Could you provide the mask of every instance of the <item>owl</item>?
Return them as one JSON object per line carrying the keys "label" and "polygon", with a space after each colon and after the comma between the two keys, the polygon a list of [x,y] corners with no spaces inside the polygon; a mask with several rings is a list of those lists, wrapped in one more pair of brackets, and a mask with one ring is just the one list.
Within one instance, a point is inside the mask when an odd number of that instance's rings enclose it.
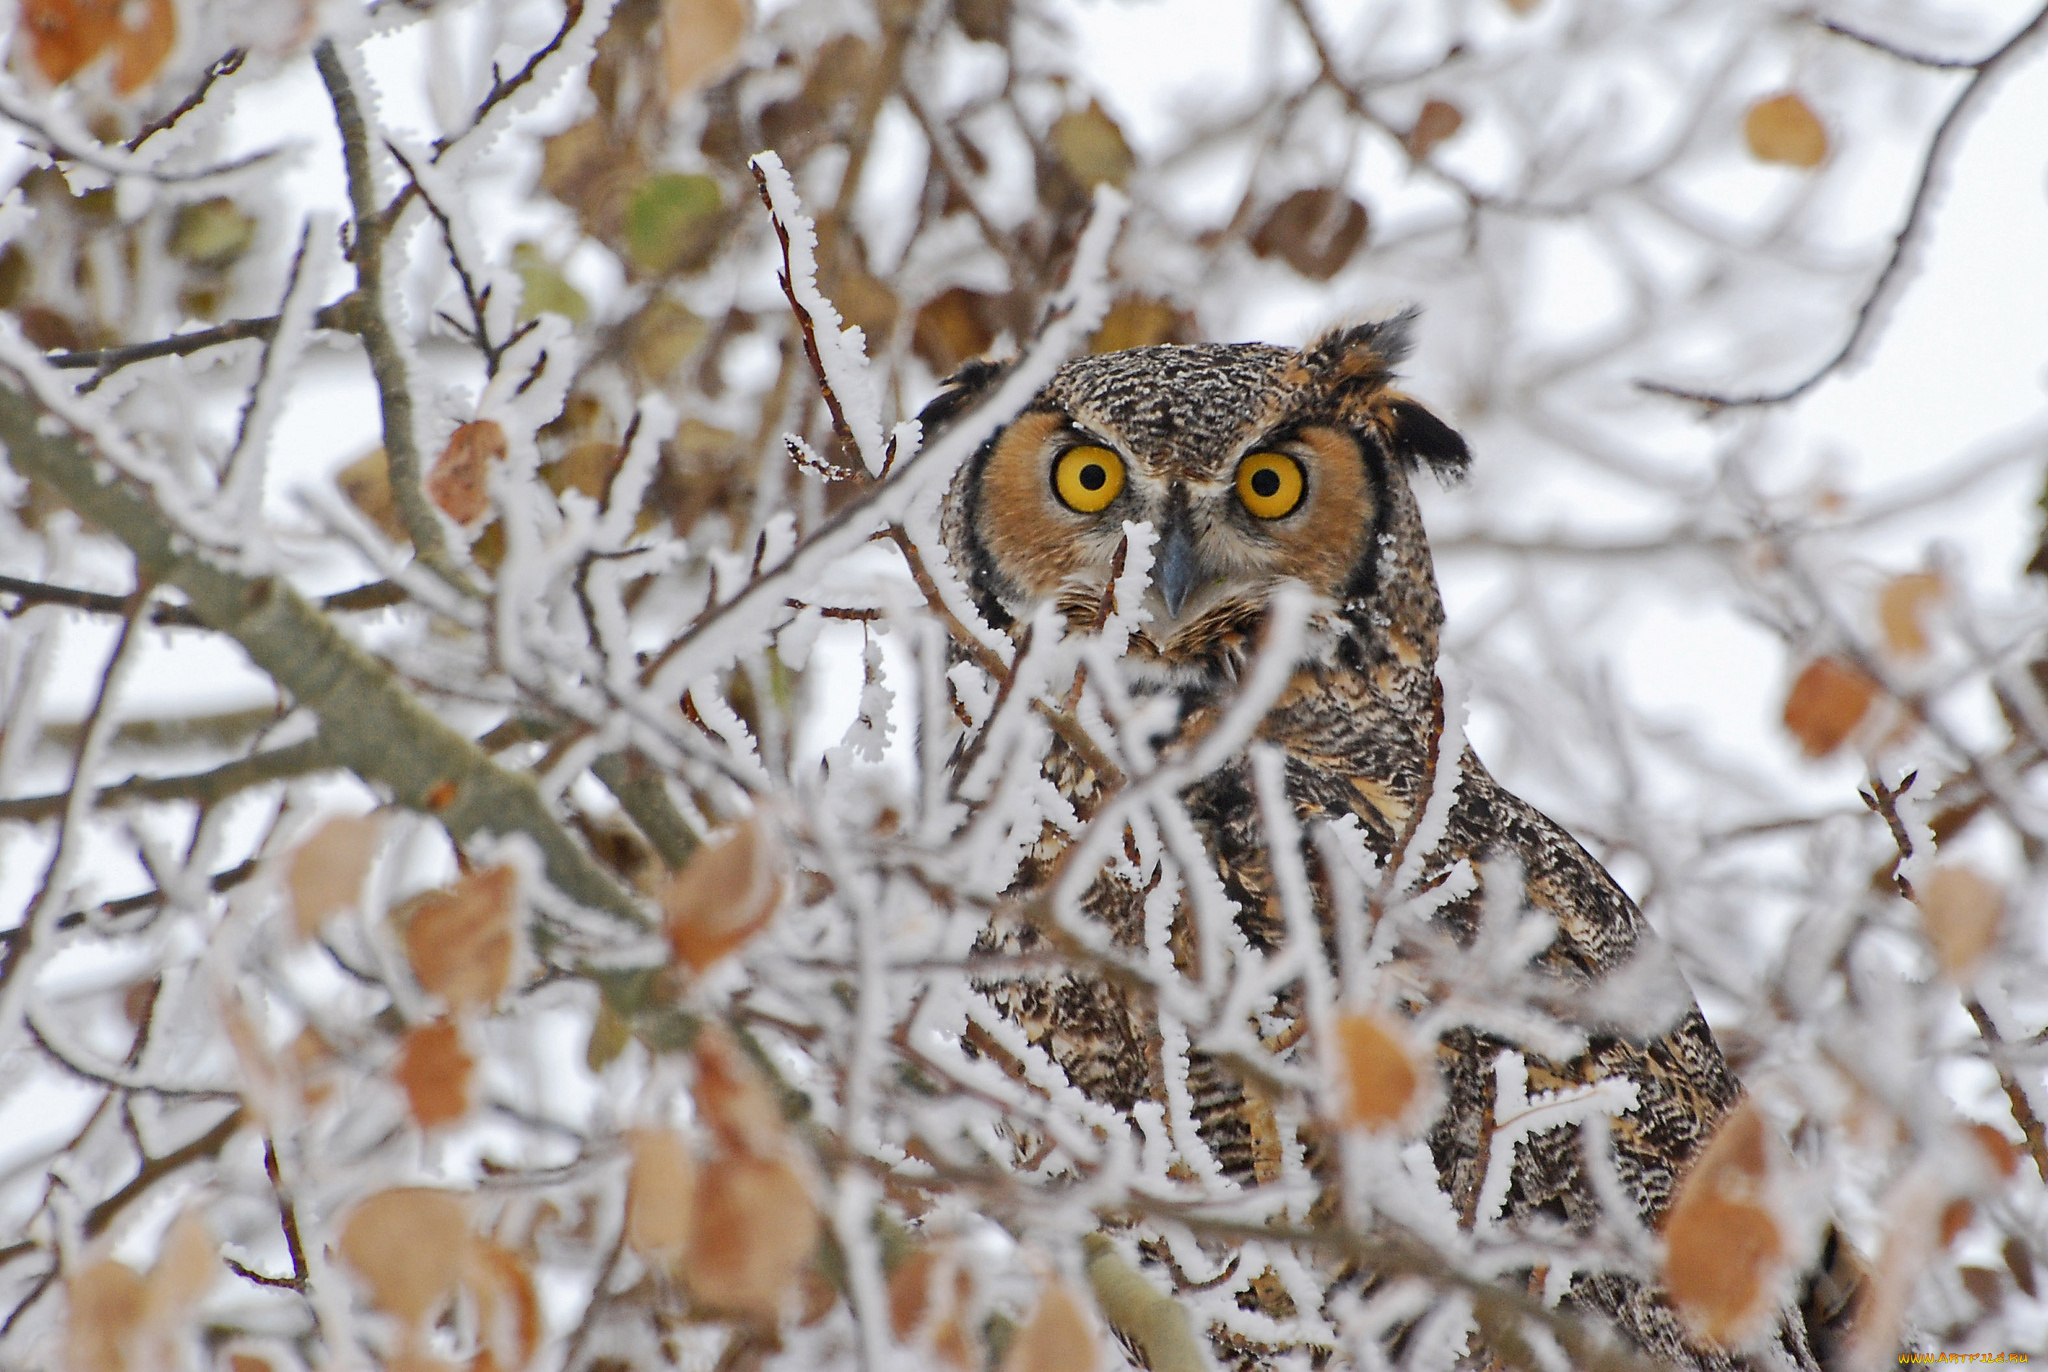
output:
{"label": "owl", "polygon": [[[1255,735],[1284,755],[1286,792],[1302,825],[1345,824],[1381,862],[1397,862],[1428,800],[1445,705],[1435,663],[1444,614],[1411,479],[1423,469],[1451,479],[1468,466],[1468,446],[1450,426],[1391,384],[1408,347],[1413,314],[1341,329],[1302,350],[1262,345],[1154,346],[1073,359],[956,474],[940,522],[947,553],[989,623],[1014,635],[1053,605],[1073,631],[1098,628],[1131,522],[1149,522],[1155,535],[1147,621],[1131,636],[1124,664],[1129,689],[1175,701],[1164,756],[1200,737],[1229,706],[1254,656],[1277,588],[1305,589],[1312,605],[1292,676]],[[1558,1061],[1499,1034],[1454,1026],[1434,1043],[1443,1103],[1425,1138],[1441,1190],[1466,1228],[1477,1222],[1502,1052],[1520,1052],[1531,1089],[1564,1090],[1619,1077],[1633,1084],[1635,1104],[1611,1121],[1615,1171],[1649,1227],[1667,1211],[1682,1172],[1740,1091],[1682,980],[1659,1030],[1594,1029],[1578,1056]],[[1279,1177],[1287,1144],[1265,1092],[1229,1063],[1190,1049],[1171,1073],[1156,1007],[1129,983],[1075,971],[1004,976],[981,989],[1085,1095],[1129,1114],[1168,1102],[1169,1075],[1183,1086],[1203,1142],[1221,1173],[1248,1189]],[[1555,936],[1533,961],[1565,986],[1596,990],[1658,938],[1602,865],[1555,823],[1498,785],[1467,749],[1441,842],[1427,858],[1425,887],[1462,865],[1479,880],[1431,915],[1435,937],[1469,947],[1487,908],[1486,880],[1519,879],[1521,904],[1554,920]],[[1248,946],[1270,953],[1288,938],[1248,757],[1243,752],[1182,793]],[[1567,1307],[1615,1327],[1640,1350],[1685,1368],[1817,1367],[1802,1317],[1787,1315],[1764,1352],[1738,1355],[1693,1341],[1658,1289],[1624,1275],[1580,1273],[1561,1296]],[[1498,1223],[1586,1231],[1599,1211],[1576,1126],[1521,1137]],[[1148,891],[1140,880],[1105,869],[1082,904],[1120,947],[1145,946]],[[1103,803],[1103,782],[1075,751],[1055,741],[1044,771],[1083,821]],[[1236,1304],[1285,1320],[1319,1295],[1269,1268],[1243,1283]],[[1284,1061],[1303,1052],[1299,992],[1264,1007],[1256,1030]],[[1053,878],[1072,839],[1049,823],[1022,863],[1012,893],[1027,894]],[[1270,1367],[1289,1350],[1218,1326],[1209,1331],[1220,1361],[1236,1368]],[[925,412],[927,431],[963,409],[1000,377],[998,367],[972,365]],[[981,939],[985,952],[1045,954],[1040,929],[1000,915]],[[1305,850],[1325,944],[1334,939],[1330,886],[1312,843]],[[1348,1282],[1371,1289],[1371,1272],[1321,1270],[1322,1298]],[[1187,915],[1175,913],[1169,943],[1184,969],[1192,958]],[[1464,1366],[1500,1365],[1474,1334]]]}

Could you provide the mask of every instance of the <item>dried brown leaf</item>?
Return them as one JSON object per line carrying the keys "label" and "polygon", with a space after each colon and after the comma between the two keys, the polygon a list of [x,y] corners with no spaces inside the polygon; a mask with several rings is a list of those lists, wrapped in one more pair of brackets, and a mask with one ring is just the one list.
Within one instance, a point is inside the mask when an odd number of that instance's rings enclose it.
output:
{"label": "dried brown leaf", "polygon": [[1914,892],[1922,918],[1923,932],[1950,980],[1964,982],[1986,952],[1995,944],[2005,911],[2005,895],[1999,886],[1966,865],[1943,864]]}
{"label": "dried brown leaf", "polygon": [[1727,1116],[1685,1174],[1666,1220],[1665,1282],[1674,1307],[1694,1333],[1729,1347],[1742,1347],[1765,1329],[1777,1309],[1777,1287],[1789,1253],[1786,1236],[1768,1201],[1772,1155],[1770,1125],[1752,1103],[1744,1102]]}
{"label": "dried brown leaf", "polygon": [[121,0],[23,0],[17,19],[18,26],[30,36],[31,59],[42,75],[53,84],[63,83],[99,56],[120,30]]}
{"label": "dried brown leaf", "polygon": [[1439,99],[1431,99],[1424,104],[1414,124],[1404,139],[1404,144],[1411,157],[1420,160],[1427,157],[1434,148],[1456,135],[1463,126],[1464,116],[1457,106]]}
{"label": "dried brown leaf", "polygon": [[1808,665],[1795,681],[1784,706],[1784,724],[1800,742],[1808,757],[1824,757],[1842,745],[1854,732],[1880,694],[1880,689],[1870,677],[1855,667],[1834,657],[1820,657]]}
{"label": "dried brown leaf", "polygon": [[343,1223],[339,1246],[342,1259],[363,1279],[373,1304],[412,1329],[442,1310],[462,1279],[474,1241],[470,1227],[468,1198],[457,1193],[429,1188],[398,1188],[374,1194],[354,1206]]}
{"label": "dried brown leaf", "polygon": [[478,1239],[468,1248],[463,1280],[476,1300],[478,1351],[467,1372],[514,1372],[529,1365],[540,1343],[543,1329],[537,1293],[529,1264],[517,1253],[496,1243]]}
{"label": "dried brown leaf", "polygon": [[1087,1372],[1102,1365],[1101,1352],[1086,1314],[1065,1283],[1052,1277],[1042,1285],[1039,1301],[1030,1319],[1012,1339],[1002,1365],[1002,1372]]}
{"label": "dried brown leaf", "polygon": [[507,865],[468,872],[449,888],[426,892],[407,902],[397,914],[403,923],[403,944],[421,988],[444,998],[455,1012],[490,1007],[509,985],[518,949],[519,928],[516,871]]}
{"label": "dried brown leaf", "polygon": [[956,285],[923,304],[916,314],[913,329],[913,348],[938,376],[950,375],[961,363],[984,354],[993,344],[999,330],[1000,298]]}
{"label": "dried brown leaf", "polygon": [[508,453],[507,440],[502,427],[492,420],[477,420],[457,427],[425,480],[426,492],[435,505],[459,524],[467,525],[479,519],[489,508],[487,473],[491,460],[503,461]]}
{"label": "dried brown leaf", "polygon": [[401,1046],[392,1074],[406,1095],[410,1114],[423,1129],[433,1129],[466,1117],[471,1104],[470,1089],[475,1063],[463,1043],[460,1027],[452,1021],[443,1020],[421,1025],[408,1032]]}
{"label": "dried brown leaf", "polygon": [[1793,92],[1786,92],[1754,103],[1744,119],[1744,135],[1751,154],[1761,161],[1807,169],[1818,166],[1828,155],[1828,138],[1820,119],[1801,96]]}
{"label": "dried brown leaf", "polygon": [[1947,597],[1947,581],[1937,573],[1920,572],[1900,575],[1888,581],[1879,596],[1879,619],[1887,646],[1903,658],[1925,657],[1931,646],[1926,630],[1928,613]]}
{"label": "dried brown leaf", "polygon": [[1163,299],[1134,294],[1121,297],[1112,305],[1089,344],[1089,351],[1099,353],[1166,343],[1185,343],[1194,341],[1198,332],[1192,315]]}
{"label": "dried brown leaf", "polygon": [[672,1269],[687,1250],[693,1229],[698,1167],[689,1143],[672,1128],[632,1128],[624,1136],[631,1159],[626,1208],[625,1240],[629,1248],[649,1264]]}
{"label": "dried brown leaf", "polygon": [[187,1208],[171,1225],[147,1278],[144,1307],[146,1320],[161,1327],[185,1319],[211,1288],[222,1271],[217,1240],[200,1211]]}
{"label": "dried brown leaf", "polygon": [[342,494],[393,543],[404,543],[409,536],[398,511],[390,483],[388,457],[385,450],[380,447],[335,473],[335,482]]}
{"label": "dried brown leaf", "polygon": [[712,83],[730,67],[751,24],[751,7],[746,0],[663,0],[661,33],[662,79],[665,96],[672,103]]}
{"label": "dried brown leaf", "polygon": [[816,1247],[819,1230],[817,1210],[803,1175],[789,1161],[725,1154],[708,1160],[699,1173],[692,1235],[682,1272],[693,1297],[710,1308],[772,1322]]}
{"label": "dried brown leaf", "polygon": [[147,0],[139,8],[131,3],[120,6],[120,29],[114,41],[116,57],[113,75],[113,89],[122,96],[131,95],[151,81],[162,68],[175,45],[177,33],[176,11],[171,0]]}
{"label": "dried brown leaf", "polygon": [[699,1114],[722,1150],[765,1157],[778,1155],[784,1150],[788,1131],[784,1115],[761,1073],[730,1034],[716,1025],[707,1025],[699,1034],[694,1045],[696,1074],[691,1091]]}
{"label": "dried brown leaf", "polygon": [[1339,1017],[1336,1026],[1338,1054],[1344,1073],[1344,1102],[1342,1118],[1345,1124],[1374,1131],[1402,1128],[1417,1122],[1418,1108],[1429,1090],[1428,1068],[1419,1060],[1403,1029],[1374,1014],[1348,1014]]}
{"label": "dried brown leaf", "polygon": [[756,819],[744,819],[711,836],[682,871],[672,874],[657,891],[667,937],[678,960],[699,972],[737,948],[767,923],[779,902],[784,884],[776,870],[772,842]]}
{"label": "dried brown leaf", "polygon": [[925,1247],[902,1262],[890,1276],[887,1293],[892,1334],[898,1343],[909,1343],[922,1336],[939,1362],[963,1370],[984,1366],[977,1340],[967,1326],[973,1293],[972,1275],[965,1266],[950,1260],[939,1250]]}
{"label": "dried brown leaf", "polygon": [[147,1299],[147,1285],[144,1276],[108,1257],[92,1263],[68,1275],[65,1285],[68,1303],[65,1367],[73,1372],[126,1372],[130,1345],[142,1325]]}
{"label": "dried brown leaf", "polygon": [[1297,272],[1312,280],[1327,281],[1346,265],[1365,242],[1370,219],[1364,206],[1336,189],[1299,189],[1277,204],[1251,236],[1248,246],[1261,258],[1281,257]]}
{"label": "dried brown leaf", "polygon": [[1082,188],[1087,189],[1104,182],[1122,188],[1136,168],[1136,159],[1117,124],[1099,104],[1092,100],[1086,109],[1066,112],[1053,124],[1048,141],[1061,166]]}
{"label": "dried brown leaf", "polygon": [[376,848],[382,825],[379,816],[339,817],[328,820],[292,853],[285,881],[292,901],[296,929],[301,938],[311,937],[330,916],[354,905]]}

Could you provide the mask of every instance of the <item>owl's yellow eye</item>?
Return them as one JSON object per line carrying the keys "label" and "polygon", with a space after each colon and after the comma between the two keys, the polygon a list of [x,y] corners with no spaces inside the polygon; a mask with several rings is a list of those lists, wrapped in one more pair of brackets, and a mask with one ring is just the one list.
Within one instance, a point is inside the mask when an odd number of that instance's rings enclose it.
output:
{"label": "owl's yellow eye", "polygon": [[1285,516],[1296,508],[1304,492],[1305,482],[1301,465],[1294,459],[1281,453],[1263,452],[1250,455],[1241,462],[1236,475],[1236,489],[1242,503],[1249,512],[1262,519],[1275,519]]}
{"label": "owl's yellow eye", "polygon": [[1122,490],[1125,478],[1123,464],[1114,452],[1100,446],[1082,446],[1068,450],[1057,459],[1053,475],[1054,489],[1060,500],[1070,508],[1082,513],[1096,513],[1107,507]]}

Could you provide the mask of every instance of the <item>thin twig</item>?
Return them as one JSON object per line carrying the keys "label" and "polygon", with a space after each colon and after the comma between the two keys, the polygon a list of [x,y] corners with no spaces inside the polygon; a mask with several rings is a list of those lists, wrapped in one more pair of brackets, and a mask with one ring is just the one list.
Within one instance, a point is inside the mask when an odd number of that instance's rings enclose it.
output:
{"label": "thin twig", "polygon": [[515,94],[534,78],[540,65],[560,49],[584,13],[585,0],[567,0],[563,20],[552,38],[532,55],[520,70],[509,79],[499,79],[495,73],[492,87],[474,113],[469,127],[460,132],[437,139],[434,145],[435,162],[451,147],[479,127],[496,106]]}
{"label": "thin twig", "polygon": [[389,483],[397,510],[421,560],[459,590],[468,590],[466,580],[450,568],[445,538],[437,515],[425,493],[407,366],[383,308],[384,246],[392,225],[380,214],[372,169],[368,128],[333,40],[325,37],[315,47],[315,63],[330,95],[343,148],[354,234],[350,255],[358,275],[357,287],[347,302],[346,325],[362,340],[379,394],[384,445],[389,465]]}
{"label": "thin twig", "polygon": [[[22,603],[13,613],[28,605],[56,605],[99,614],[123,614],[128,597],[42,583],[0,574],[0,595],[12,595]],[[317,603],[324,612],[368,611],[404,604],[408,598],[403,588],[390,581],[379,581],[324,597]],[[149,624],[161,627],[207,627],[188,605],[156,603],[149,610]]]}
{"label": "thin twig", "polygon": [[164,115],[147,123],[123,145],[130,154],[138,151],[142,144],[156,134],[167,130],[202,103],[216,82],[239,71],[246,57],[248,50],[238,47],[229,50],[210,65],[196,89],[175,107]]}
{"label": "thin twig", "polygon": [[[1850,363],[1878,328],[1897,291],[1902,288],[1908,262],[1930,222],[1945,173],[1972,106],[2023,47],[2048,27],[2048,7],[2042,8],[1994,52],[1979,61],[1953,64],[1973,73],[1937,125],[1927,148],[1906,219],[1894,238],[1890,255],[1861,303],[1847,338],[1829,358],[1799,381],[1778,390],[1737,395],[1645,379],[1635,382],[1639,389],[1716,409],[1774,406],[1797,399]],[[1837,28],[1833,30],[1911,61],[1909,55]],[[1947,66],[1951,64],[1929,62],[1924,65]]]}
{"label": "thin twig", "polygon": [[2006,1054],[2007,1045],[1996,1025],[1978,997],[1973,994],[1964,994],[1964,1005],[1986,1046],[1990,1060],[1995,1067],[2015,1121],[2021,1129],[2030,1156],[2041,1178],[2048,1182],[2048,1131],[2033,1107],[2023,1085],[2011,1069]]}

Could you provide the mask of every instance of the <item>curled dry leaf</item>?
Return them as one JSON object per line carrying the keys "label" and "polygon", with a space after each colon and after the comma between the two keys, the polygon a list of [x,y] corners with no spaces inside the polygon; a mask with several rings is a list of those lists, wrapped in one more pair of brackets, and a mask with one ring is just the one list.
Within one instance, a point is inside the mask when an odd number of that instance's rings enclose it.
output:
{"label": "curled dry leaf", "polygon": [[518,949],[519,930],[516,870],[506,865],[470,871],[449,888],[426,892],[405,903],[394,915],[402,922],[405,952],[422,989],[444,998],[456,1013],[491,1006],[510,983]]}
{"label": "curled dry leaf", "polygon": [[1405,1128],[1420,1122],[1421,1107],[1430,1094],[1429,1068],[1410,1045],[1405,1030],[1375,1014],[1346,1014],[1337,1020],[1338,1057],[1343,1071],[1344,1106],[1341,1118],[1345,1124],[1373,1131]]}
{"label": "curled dry leaf", "polygon": [[1727,1116],[1683,1177],[1665,1224],[1665,1277],[1672,1304],[1695,1334],[1728,1347],[1742,1347],[1767,1328],[1777,1306],[1777,1289],[1790,1252],[1786,1234],[1769,1204],[1772,1163],[1770,1125],[1752,1103],[1744,1102]]}
{"label": "curled dry leaf", "polygon": [[624,1137],[631,1158],[626,1207],[625,1240],[628,1247],[650,1265],[673,1269],[687,1250],[693,1230],[698,1167],[688,1142],[673,1129],[640,1127],[627,1130]]}
{"label": "curled dry leaf", "polygon": [[925,1343],[941,1364],[960,1369],[980,1368],[984,1362],[976,1337],[969,1331],[974,1282],[969,1270],[941,1250],[925,1248],[911,1255],[891,1274],[887,1290],[891,1330],[898,1343]]}
{"label": "curled dry leaf", "polygon": [[529,1266],[519,1254],[499,1244],[478,1239],[468,1247],[462,1280],[476,1301],[478,1351],[467,1372],[511,1372],[529,1365],[539,1345],[543,1330],[537,1291]]}
{"label": "curled dry leaf", "polygon": [[1800,742],[1807,756],[1817,758],[1830,754],[1853,734],[1881,693],[1878,685],[1859,669],[1834,657],[1820,657],[1808,665],[1795,681],[1786,701],[1783,717],[1786,726]]}
{"label": "curled dry leaf", "polygon": [[1428,100],[1419,112],[1416,121],[1403,141],[1411,157],[1420,160],[1428,156],[1434,148],[1456,135],[1462,127],[1464,116],[1457,106],[1439,99]]}
{"label": "curled dry leaf", "polygon": [[1039,1302],[1029,1320],[1011,1341],[1002,1365],[1002,1372],[1088,1372],[1103,1365],[1090,1321],[1066,1284],[1057,1278],[1050,1278],[1042,1285]]}
{"label": "curled dry leaf", "polygon": [[1818,166],[1828,155],[1828,138],[1819,118],[1801,96],[1792,91],[1755,102],[1750,108],[1744,120],[1744,136],[1752,155],[1761,161],[1807,169]]}
{"label": "curled dry leaf", "polygon": [[708,1160],[699,1172],[692,1235],[683,1265],[683,1276],[693,1296],[707,1307],[772,1323],[816,1248],[820,1226],[818,1213],[805,1178],[791,1161],[723,1154]]}
{"label": "curled dry leaf", "polygon": [[508,453],[507,440],[501,425],[486,419],[463,424],[455,430],[426,478],[425,489],[433,503],[458,524],[467,525],[479,519],[489,508],[487,481],[488,464],[494,460],[503,461]]}
{"label": "curled dry leaf", "polygon": [[1159,344],[1194,342],[1199,335],[1194,316],[1164,299],[1138,294],[1121,296],[1111,307],[1088,345],[1090,352],[1098,353]]}
{"label": "curled dry leaf", "polygon": [[382,821],[375,815],[360,817],[338,817],[327,821],[292,853],[285,880],[292,902],[296,928],[300,938],[312,937],[329,917],[354,904],[375,851]]}
{"label": "curled dry leaf", "polygon": [[1972,970],[1996,941],[2005,910],[2004,892],[1994,883],[1969,867],[1944,863],[1914,892],[1922,919],[1923,932],[1950,980],[1966,981]]}
{"label": "curled dry leaf", "polygon": [[1926,656],[1931,646],[1927,631],[1927,616],[1948,594],[1947,581],[1936,572],[1906,573],[1891,579],[1880,593],[1878,606],[1880,622],[1887,648],[1900,656],[1908,659]]}
{"label": "curled dry leaf", "polygon": [[772,842],[758,821],[750,817],[712,835],[681,872],[670,875],[655,894],[664,913],[664,929],[677,959],[699,972],[745,942],[770,919],[784,891]]}
{"label": "curled dry leaf", "polygon": [[661,33],[662,77],[664,93],[671,104],[713,82],[730,67],[751,24],[751,7],[746,0],[663,0]]}
{"label": "curled dry leaf", "polygon": [[432,1129],[458,1121],[468,1114],[471,1104],[470,1090],[476,1062],[463,1044],[460,1028],[454,1021],[443,1020],[417,1026],[404,1037],[392,1074],[406,1095],[410,1114],[423,1129]]}

